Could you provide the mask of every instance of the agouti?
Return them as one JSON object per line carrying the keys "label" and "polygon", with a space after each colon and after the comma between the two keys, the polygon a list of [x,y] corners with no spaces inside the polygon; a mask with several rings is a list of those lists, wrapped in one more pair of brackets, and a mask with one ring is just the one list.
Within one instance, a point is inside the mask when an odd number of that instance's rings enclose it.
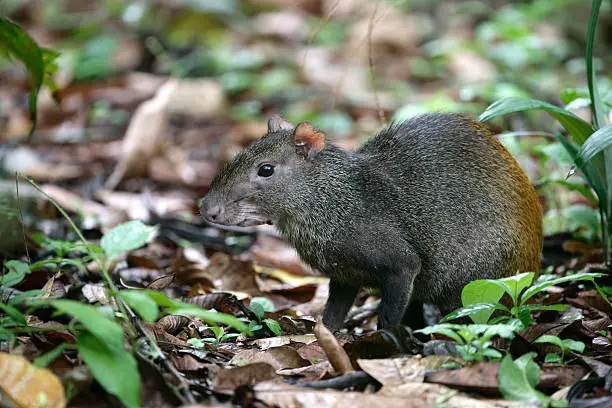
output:
{"label": "agouti", "polygon": [[459,307],[462,288],[471,280],[504,277],[520,271],[538,271],[542,242],[542,212],[538,197],[528,178],[508,151],[479,123],[464,115],[432,113],[402,123],[390,125],[356,151],[346,151],[327,141],[324,133],[307,121],[294,126],[279,116],[270,117],[267,135],[256,140],[223,168],[213,181],[209,192],[200,202],[201,213],[209,222],[226,225],[247,226],[268,223],[274,224],[305,262],[330,277],[330,292],[323,316],[324,324],[332,329],[340,329],[360,287],[375,287],[381,290],[381,302],[378,311],[378,329],[418,321],[423,302],[437,305],[444,314]]}

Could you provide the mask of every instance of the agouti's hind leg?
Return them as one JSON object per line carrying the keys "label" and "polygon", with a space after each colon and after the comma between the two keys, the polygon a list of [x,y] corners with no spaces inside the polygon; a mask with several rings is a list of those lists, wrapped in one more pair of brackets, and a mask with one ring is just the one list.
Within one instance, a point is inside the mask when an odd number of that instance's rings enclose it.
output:
{"label": "agouti's hind leg", "polygon": [[421,301],[412,301],[404,313],[402,321],[402,324],[408,326],[413,330],[417,330],[425,327],[424,315],[423,304]]}

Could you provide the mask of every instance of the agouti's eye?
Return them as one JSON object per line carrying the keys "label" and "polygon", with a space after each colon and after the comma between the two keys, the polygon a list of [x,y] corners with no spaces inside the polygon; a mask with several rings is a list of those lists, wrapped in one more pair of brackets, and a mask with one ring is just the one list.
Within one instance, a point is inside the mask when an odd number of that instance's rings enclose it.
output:
{"label": "agouti's eye", "polygon": [[273,175],[274,171],[274,166],[269,164],[265,164],[261,166],[260,166],[258,170],[258,176],[263,177],[269,177]]}

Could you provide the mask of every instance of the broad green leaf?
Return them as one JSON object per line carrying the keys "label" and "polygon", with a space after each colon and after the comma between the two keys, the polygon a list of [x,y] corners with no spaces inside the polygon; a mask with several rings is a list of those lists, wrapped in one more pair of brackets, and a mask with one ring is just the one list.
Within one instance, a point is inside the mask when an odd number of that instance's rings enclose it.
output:
{"label": "broad green leaf", "polygon": [[77,347],[84,361],[87,365],[95,378],[105,390],[119,398],[128,408],[137,408],[141,406],[140,401],[140,391],[141,387],[140,376],[135,359],[132,354],[125,350],[123,344],[106,343],[103,339],[89,332],[80,332],[77,338]]}
{"label": "broad green leaf", "polygon": [[126,290],[119,292],[119,296],[142,317],[145,321],[154,322],[157,320],[159,313],[157,303],[153,300],[149,294],[139,290]]}
{"label": "broad green leaf", "polygon": [[281,327],[280,327],[279,323],[272,319],[267,318],[269,319],[264,319],[263,322],[276,336],[280,336],[282,333]]}
{"label": "broad green leaf", "polygon": [[562,363],[562,359],[561,355],[553,353],[547,353],[545,357],[545,363]]}
{"label": "broad green leaf", "polygon": [[43,83],[53,84],[50,77],[55,71],[57,67],[54,61],[59,54],[49,50],[43,50],[38,45],[20,26],[4,17],[0,16],[0,54],[9,57],[15,57],[21,61],[29,72],[31,81],[30,86],[29,101],[30,113],[32,121],[32,126],[29,136],[30,138],[36,127],[37,117],[37,99],[39,91]]}
{"label": "broad green leaf", "polygon": [[504,338],[510,338],[514,337],[515,333],[514,327],[509,325],[503,324],[498,324],[496,325],[490,325],[486,330],[483,335],[483,339],[487,340],[495,336],[498,336]]}
{"label": "broad green leaf", "polygon": [[604,126],[592,134],[583,144],[575,160],[575,165],[582,169],[584,163],[593,159],[599,153],[612,146],[612,123]]}
{"label": "broad green leaf", "polygon": [[251,311],[256,315],[257,319],[261,321],[264,315],[265,311],[263,306],[259,303],[255,302],[256,303],[251,302],[250,307]]}
{"label": "broad green leaf", "polygon": [[541,292],[548,287],[556,285],[561,283],[573,281],[592,281],[596,278],[601,277],[606,275],[602,273],[582,273],[567,276],[542,282],[541,283],[537,283],[526,290],[521,297],[520,303],[523,304],[537,293]]}
{"label": "broad green leaf", "polygon": [[[487,323],[490,316],[495,310],[504,310],[510,312],[506,307],[498,303],[475,303],[458,309],[445,316],[440,322],[444,322],[458,318],[466,316],[470,316],[476,323],[483,324]],[[479,321],[481,316],[484,317],[486,316],[486,320]]]}
{"label": "broad green leaf", "polygon": [[32,290],[30,290],[22,292],[9,300],[7,304],[13,305],[18,304],[29,299],[46,294],[51,294],[49,293],[51,292],[42,290],[36,289]]}
{"label": "broad green leaf", "polygon": [[452,329],[459,325],[445,324],[436,324],[438,325],[429,326],[419,330],[415,330],[415,333],[422,333],[427,335],[434,334],[440,334],[448,337],[452,339],[461,344],[463,344],[466,342]]}
{"label": "broad green leaf", "polygon": [[217,339],[219,339],[223,336],[224,332],[224,331],[223,327],[218,327],[212,326],[208,328],[213,332],[213,333]]}
{"label": "broad green leaf", "polygon": [[497,280],[504,283],[511,289],[511,293],[509,293],[513,300],[516,302],[520,293],[526,288],[532,284],[535,274],[534,272],[527,272],[523,273],[500,279]]}
{"label": "broad green leaf", "polygon": [[527,304],[519,307],[520,312],[521,311],[525,311],[524,310],[529,312],[536,311],[540,311],[544,310],[547,311],[551,310],[558,311],[562,311],[566,310],[569,306],[570,305],[564,304],[547,305],[535,304]]}
{"label": "broad green leaf", "polygon": [[158,226],[149,226],[144,224],[140,221],[130,221],[125,223],[121,224],[107,232],[101,239],[101,246],[108,257],[111,260],[122,254],[138,248],[146,244],[149,240],[153,238],[157,232]]}
{"label": "broad green leaf", "polygon": [[585,141],[595,130],[592,125],[574,114],[561,108],[543,101],[525,98],[505,98],[495,102],[486,109],[479,118],[479,121],[485,122],[506,114],[530,110],[542,110],[548,112],[559,121],[562,125],[572,136],[575,142],[582,146]]}
{"label": "broad green leaf", "polygon": [[[504,289],[498,285],[494,284],[487,280],[476,280],[469,283],[463,288],[461,296],[463,306],[468,307],[472,305],[486,303],[493,304],[497,304],[503,295]],[[484,309],[470,316],[475,323],[486,323],[495,309]]]}
{"label": "broad green leaf", "polygon": [[274,312],[274,306],[273,302],[266,298],[262,297],[256,297],[252,299],[250,304],[253,305],[254,303],[259,304],[260,304],[265,312]]}
{"label": "broad green leaf", "polygon": [[24,278],[27,273],[30,273],[30,269],[27,263],[16,260],[11,260],[4,263],[6,271],[0,278],[0,286],[8,287],[12,287],[20,283]]}
{"label": "broad green leaf", "polygon": [[534,403],[540,403],[546,406],[550,398],[544,394],[536,390],[535,387],[539,380],[540,370],[536,363],[533,362],[534,353],[527,353],[513,362],[510,354],[503,358],[499,368],[498,377],[500,391],[506,400],[523,401],[528,401]]}
{"label": "broad green leaf", "polygon": [[563,342],[558,336],[550,335],[542,335],[533,342],[536,343],[549,343],[555,345],[560,348],[562,352],[565,348]]}
{"label": "broad green leaf", "polygon": [[95,336],[108,345],[123,348],[124,334],[120,325],[113,321],[107,318],[94,307],[86,304],[71,300],[62,300],[54,300],[47,302],[36,302],[42,304],[48,304],[57,309],[68,314],[75,316],[84,327]]}
{"label": "broad green leaf", "polygon": [[583,353],[585,348],[585,344],[583,342],[574,340],[572,339],[564,339],[563,342],[564,346],[568,349],[574,352]]}

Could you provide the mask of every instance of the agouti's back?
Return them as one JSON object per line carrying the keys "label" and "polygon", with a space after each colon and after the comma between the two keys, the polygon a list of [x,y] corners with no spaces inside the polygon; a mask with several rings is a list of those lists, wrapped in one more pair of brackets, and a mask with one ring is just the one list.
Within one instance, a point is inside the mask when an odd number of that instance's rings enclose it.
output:
{"label": "agouti's back", "polygon": [[518,271],[538,271],[542,241],[542,211],[538,197],[530,182],[513,157],[483,125],[463,115],[428,114],[388,128],[364,145],[358,152],[363,156],[363,162],[387,174],[390,185],[395,185],[397,205],[392,211],[398,214],[402,228],[422,258],[422,273],[416,278],[414,295],[427,302],[440,297],[457,298],[457,289],[474,279],[495,278],[512,275]]}

